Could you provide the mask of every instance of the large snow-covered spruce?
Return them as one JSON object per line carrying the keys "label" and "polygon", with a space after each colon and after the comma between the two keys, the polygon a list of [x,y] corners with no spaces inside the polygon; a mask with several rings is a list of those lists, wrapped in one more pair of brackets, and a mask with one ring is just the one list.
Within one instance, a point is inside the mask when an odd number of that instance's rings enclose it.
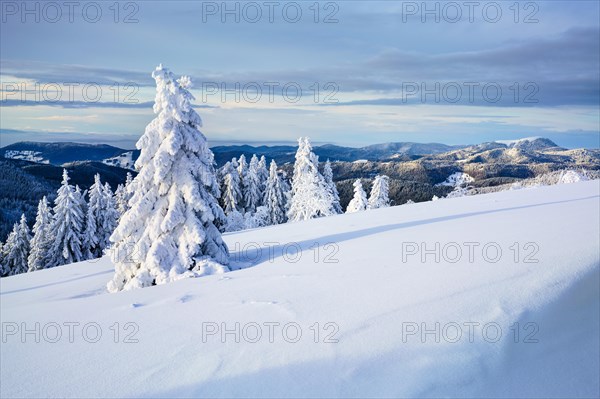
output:
{"label": "large snow-covered spruce", "polygon": [[129,202],[130,208],[123,216],[111,239],[114,244],[111,252],[115,266],[115,274],[107,288],[112,292],[166,283],[201,270],[207,262],[215,262],[227,266],[230,254],[218,228],[224,221],[224,213],[217,201],[220,194],[214,167],[214,157],[207,144],[206,137],[198,130],[202,125],[201,118],[192,107],[193,96],[188,90],[191,84],[189,77],[183,77],[177,80],[169,70],[160,65],[152,74],[157,86],[154,111],[157,116],[146,128],[145,132],[136,145],[142,151],[136,163],[138,174],[130,185],[133,196]]}
{"label": "large snow-covered spruce", "polygon": [[318,171],[318,158],[312,151],[312,147],[308,137],[302,137],[298,139],[299,146],[295,157],[294,172],[292,182],[290,207],[288,211],[288,219],[292,222],[311,219],[335,214],[333,207],[333,198],[322,175]]}

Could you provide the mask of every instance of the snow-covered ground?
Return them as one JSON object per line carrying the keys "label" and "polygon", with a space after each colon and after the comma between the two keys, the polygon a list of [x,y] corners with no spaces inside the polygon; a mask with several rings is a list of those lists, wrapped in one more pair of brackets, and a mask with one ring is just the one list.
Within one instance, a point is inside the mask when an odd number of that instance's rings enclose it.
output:
{"label": "snow-covered ground", "polygon": [[133,159],[133,151],[129,151],[114,157],[102,160],[104,164],[118,167],[130,170],[135,170],[135,162]]}
{"label": "snow-covered ground", "polygon": [[0,304],[2,327],[0,397],[235,397],[599,397],[600,181],[582,182],[399,206],[224,235],[237,267],[246,267],[234,272],[178,281],[170,284],[114,294],[105,291],[114,270],[108,258],[0,279]]}
{"label": "snow-covered ground", "polygon": [[49,164],[49,160],[43,158],[42,152],[24,150],[20,151],[14,150],[9,150],[4,153],[5,158],[12,159],[22,160],[39,163]]}

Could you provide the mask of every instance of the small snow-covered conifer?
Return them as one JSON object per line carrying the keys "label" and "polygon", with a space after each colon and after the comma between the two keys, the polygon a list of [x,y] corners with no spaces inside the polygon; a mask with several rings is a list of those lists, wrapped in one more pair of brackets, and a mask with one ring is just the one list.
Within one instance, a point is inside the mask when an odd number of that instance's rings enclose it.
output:
{"label": "small snow-covered conifer", "polygon": [[105,183],[103,190],[103,200],[102,204],[103,210],[103,215],[101,226],[102,227],[101,231],[102,233],[99,237],[100,245],[103,250],[107,249],[111,244],[110,237],[118,225],[119,215],[117,208],[115,197],[109,184]]}
{"label": "small snow-covered conifer", "polygon": [[245,229],[245,220],[243,215],[237,210],[233,210],[233,211],[226,215],[225,232],[232,232],[239,231]]}
{"label": "small snow-covered conifer", "polygon": [[376,209],[385,207],[389,207],[390,203],[389,198],[389,177],[384,175],[379,175],[375,177],[368,201],[367,209]]}
{"label": "small snow-covered conifer", "polygon": [[5,244],[4,243],[0,241],[0,277],[4,276],[4,256],[5,258],[4,252],[4,248]]}
{"label": "small snow-covered conifer", "polygon": [[354,189],[354,197],[347,206],[346,213],[352,213],[356,212],[363,211],[367,208],[367,197],[365,192],[362,186],[360,179],[358,179],[353,183]]}
{"label": "small snow-covered conifer", "polygon": [[117,211],[119,212],[119,216],[122,216],[129,208],[128,203],[133,193],[131,191],[131,183],[133,180],[132,174],[129,171],[126,176],[126,180],[125,184],[119,184],[115,192],[115,199]]}
{"label": "small snow-covered conifer", "polygon": [[287,215],[290,222],[292,222],[333,215],[333,198],[327,186],[323,177],[319,172],[318,167],[318,158],[312,151],[312,147],[308,137],[302,137],[298,139],[299,145],[295,158],[294,171],[291,190],[291,200]]}
{"label": "small snow-covered conifer", "polygon": [[46,259],[52,239],[49,235],[50,226],[52,221],[52,217],[46,196],[44,196],[38,205],[36,220],[33,229],[33,237],[30,244],[31,249],[28,259],[28,271],[34,271],[46,268]]}
{"label": "small snow-covered conifer", "polygon": [[255,212],[257,207],[261,205],[261,201],[260,180],[258,172],[259,161],[255,154],[253,155],[243,181],[243,188],[245,212],[251,214]]}
{"label": "small snow-covered conifer", "polygon": [[232,162],[227,162],[222,169],[223,183],[223,187],[221,201],[225,214],[229,216],[232,212],[240,210],[239,204],[241,199],[240,185],[239,180],[239,175],[234,165],[235,157]]}
{"label": "small snow-covered conifer", "polygon": [[82,234],[84,226],[85,213],[82,207],[84,202],[78,189],[68,184],[69,178],[66,168],[63,172],[63,177],[62,184],[57,193],[57,197],[54,202],[53,217],[49,232],[52,242],[48,254],[47,267],[52,267],[77,262],[84,260],[82,252]]}
{"label": "small snow-covered conifer", "polygon": [[251,229],[255,228],[264,227],[270,225],[269,220],[269,215],[267,207],[263,206],[259,206],[254,213],[246,213],[244,217],[244,225],[245,229]]}
{"label": "small snow-covered conifer", "polygon": [[267,167],[266,157],[263,154],[260,158],[258,165],[258,174],[260,182],[260,187],[259,191],[263,194],[266,187],[266,184],[269,177],[269,171]]}
{"label": "small snow-covered conifer", "polygon": [[24,214],[20,217],[20,222],[14,224],[13,230],[9,235],[7,240],[4,259],[3,264],[4,268],[3,275],[8,275],[10,276],[27,272],[28,270],[28,258],[30,250],[30,239],[31,241],[30,231]]}
{"label": "small snow-covered conifer", "polygon": [[268,225],[276,225],[285,222],[286,216],[286,199],[283,187],[282,180],[277,171],[277,164],[273,159],[270,165],[269,176],[266,184],[264,201],[263,202],[267,210],[268,220]]}
{"label": "small snow-covered conifer", "polygon": [[237,169],[239,177],[239,184],[240,184],[239,188],[241,195],[239,199],[238,206],[241,212],[245,211],[246,206],[245,201],[245,193],[244,180],[245,182],[248,166],[245,155],[242,153],[237,161]]}
{"label": "small snow-covered conifer", "polygon": [[324,165],[323,170],[323,176],[333,199],[332,205],[334,213],[338,214],[342,213],[342,209],[340,203],[339,194],[335,183],[333,180],[333,174],[329,158]]}
{"label": "small snow-covered conifer", "polygon": [[84,254],[88,254],[88,258],[98,258],[102,256],[102,248],[100,244],[100,236],[104,234],[102,231],[102,219],[104,218],[103,199],[104,196],[102,184],[100,180],[100,175],[96,174],[94,178],[94,183],[88,190],[89,201],[87,207],[86,226],[83,235],[84,239],[83,240]]}

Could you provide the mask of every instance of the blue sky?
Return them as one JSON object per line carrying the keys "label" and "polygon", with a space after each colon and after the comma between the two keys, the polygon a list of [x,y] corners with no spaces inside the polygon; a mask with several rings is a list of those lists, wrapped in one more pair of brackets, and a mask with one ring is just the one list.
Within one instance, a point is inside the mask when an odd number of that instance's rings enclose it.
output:
{"label": "blue sky", "polygon": [[177,74],[192,76],[198,109],[211,144],[292,142],[300,135],[309,135],[314,141],[356,146],[389,141],[439,142],[457,144],[536,136],[548,137],[565,147],[600,147],[600,47],[599,6],[597,1],[539,2],[489,1],[467,2],[337,1],[333,2],[227,2],[169,2],[147,1],[125,2],[75,2],[73,8],[57,3],[2,1],[0,25],[1,134],[0,146],[23,140],[101,142],[132,148],[153,115],[151,106],[154,95],[151,71],[161,62]]}

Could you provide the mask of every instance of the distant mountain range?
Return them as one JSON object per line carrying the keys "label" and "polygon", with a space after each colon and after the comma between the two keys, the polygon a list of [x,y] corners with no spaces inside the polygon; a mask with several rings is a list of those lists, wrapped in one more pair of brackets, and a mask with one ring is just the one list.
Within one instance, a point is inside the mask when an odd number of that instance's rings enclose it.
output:
{"label": "distant mountain range", "polygon": [[[60,166],[66,163],[82,161],[94,161],[133,170],[135,161],[139,155],[139,150],[128,150],[108,145],[100,145],[73,143],[67,142],[61,143],[19,142],[0,148],[0,157],[23,160]],[[359,148],[345,147],[328,144],[314,147],[314,150],[321,160],[342,161],[350,162],[360,160],[374,161],[395,160],[412,160],[424,155],[438,154],[466,147],[467,146],[454,146],[437,143],[422,143],[401,142],[377,144]],[[243,154],[247,157],[263,155],[269,159],[274,159],[280,164],[293,161],[297,146],[266,146],[232,145],[230,146],[218,146],[212,147],[217,165],[221,166],[232,158]]]}
{"label": "distant mountain range", "polygon": [[[538,176],[545,173],[567,168],[594,170],[600,170],[600,149],[564,149],[548,139],[535,137],[518,140],[491,142],[467,146],[452,146],[436,143],[388,143],[356,148],[328,145],[313,148],[321,161],[331,160],[335,179],[343,207],[352,197],[352,184],[355,179],[362,178],[366,190],[370,189],[372,178],[378,174],[384,174],[390,177],[390,197],[394,204],[403,204],[409,199],[416,202],[430,200],[433,195],[444,196],[453,188],[438,184],[457,172],[469,174],[473,179],[472,187],[492,187]],[[106,145],[95,145],[72,143],[46,143],[24,142],[0,148],[0,166],[3,172],[0,176],[0,240],[4,240],[13,224],[24,211],[31,225],[34,221],[37,202],[44,194],[52,198],[61,181],[61,171],[63,167],[70,171],[71,182],[86,190],[93,182],[93,176],[97,173],[115,189],[118,184],[124,182],[128,169],[132,169],[139,152]],[[296,146],[262,146],[236,145],[212,147],[216,162],[220,166],[232,158],[244,154],[249,158],[252,154],[263,155],[269,160],[274,159],[291,177]]]}

